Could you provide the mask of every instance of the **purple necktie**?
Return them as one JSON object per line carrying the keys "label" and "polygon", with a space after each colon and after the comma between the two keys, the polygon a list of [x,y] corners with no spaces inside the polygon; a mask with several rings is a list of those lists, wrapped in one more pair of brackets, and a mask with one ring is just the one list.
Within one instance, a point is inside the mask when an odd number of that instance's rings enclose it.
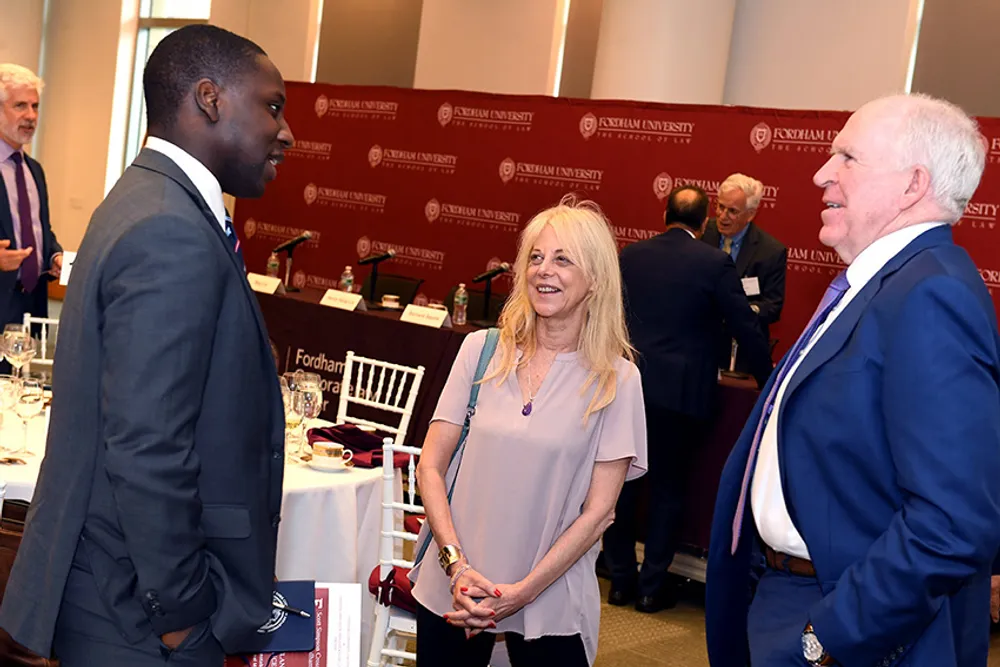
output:
{"label": "purple necktie", "polygon": [[751,445],[743,479],[739,498],[733,522],[731,553],[735,554],[739,541],[750,480],[751,480],[762,435],[772,412],[777,392],[785,377],[816,332],[850,287],[844,270],[837,275],[827,289],[817,309],[803,332],[786,356],[777,373],[765,402]]}
{"label": "purple necktie", "polygon": [[26,181],[22,164],[23,159],[20,151],[15,151],[11,156],[15,169],[15,179],[18,202],[18,211],[21,240],[20,249],[35,248],[33,252],[23,260],[20,269],[20,279],[25,292],[32,292],[38,283],[39,273],[38,250],[35,246],[34,229]]}

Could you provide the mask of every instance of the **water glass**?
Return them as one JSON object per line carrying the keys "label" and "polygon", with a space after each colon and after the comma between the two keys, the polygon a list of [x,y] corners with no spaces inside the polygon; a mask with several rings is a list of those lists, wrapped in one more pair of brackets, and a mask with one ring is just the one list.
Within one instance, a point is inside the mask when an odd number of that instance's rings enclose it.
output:
{"label": "water glass", "polygon": [[35,456],[28,449],[28,424],[31,419],[41,414],[44,408],[44,402],[43,389],[41,383],[33,379],[22,380],[20,395],[14,406],[15,414],[21,419],[23,426],[23,434],[22,447],[16,454],[22,456]]}
{"label": "water glass", "polygon": [[31,338],[29,333],[20,329],[11,331],[8,327],[4,332],[3,337],[3,349],[4,357],[16,371],[17,376],[21,374],[21,368],[35,356],[36,350],[35,340]]}
{"label": "water glass", "polygon": [[[2,426],[3,420],[3,413],[11,411],[18,400],[20,396],[22,383],[20,379],[12,375],[0,375],[0,426]],[[13,447],[8,450],[0,445],[0,451],[14,451]]]}

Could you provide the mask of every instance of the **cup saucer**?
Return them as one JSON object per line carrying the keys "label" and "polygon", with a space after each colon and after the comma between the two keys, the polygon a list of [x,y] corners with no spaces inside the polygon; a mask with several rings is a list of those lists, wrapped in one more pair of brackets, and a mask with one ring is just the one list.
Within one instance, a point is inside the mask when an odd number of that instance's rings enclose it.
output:
{"label": "cup saucer", "polygon": [[332,466],[321,463],[317,464],[317,457],[315,456],[305,462],[309,467],[320,472],[339,473],[350,471],[354,466],[352,462],[348,462],[341,466]]}

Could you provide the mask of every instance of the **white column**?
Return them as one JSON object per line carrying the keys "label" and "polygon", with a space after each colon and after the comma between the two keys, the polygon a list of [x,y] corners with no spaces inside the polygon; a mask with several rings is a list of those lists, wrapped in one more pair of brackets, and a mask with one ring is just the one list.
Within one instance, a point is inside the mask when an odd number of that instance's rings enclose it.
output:
{"label": "white column", "polygon": [[456,89],[515,94],[554,94],[558,87],[569,0],[424,0],[414,80],[414,88]]}
{"label": "white column", "polygon": [[915,37],[919,0],[763,0],[739,0],[727,74],[724,100],[725,104],[789,108],[853,110],[874,97],[904,90]]}
{"label": "white column", "polygon": [[37,73],[39,71],[44,13],[44,0],[0,0],[0,54],[0,63],[12,62],[28,68]]}
{"label": "white column", "polygon": [[718,104],[722,103],[736,0],[611,0],[604,3],[591,96],[595,98],[640,100],[657,102]]}
{"label": "white column", "polygon": [[314,81],[323,0],[213,0],[210,20],[213,24],[251,39],[267,52],[270,59],[278,68],[285,80]]}

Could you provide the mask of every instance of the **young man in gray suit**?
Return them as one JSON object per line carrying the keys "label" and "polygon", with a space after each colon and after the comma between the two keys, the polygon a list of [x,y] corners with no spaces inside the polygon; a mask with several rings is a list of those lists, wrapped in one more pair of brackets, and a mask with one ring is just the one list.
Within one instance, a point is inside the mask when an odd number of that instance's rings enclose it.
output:
{"label": "young man in gray suit", "polygon": [[183,28],[164,38],[151,56],[143,76],[150,141],[95,212],[80,248],[65,302],[47,449],[23,540],[0,611],[0,625],[16,642],[45,657],[54,652],[65,667],[172,664],[221,666],[224,654],[259,649],[256,629],[269,619],[283,474],[283,408],[264,321],[247,282],[238,242],[223,206],[223,191],[239,197],[260,197],[293,137],[283,115],[285,96],[282,76],[257,45],[225,30],[203,25]]}

